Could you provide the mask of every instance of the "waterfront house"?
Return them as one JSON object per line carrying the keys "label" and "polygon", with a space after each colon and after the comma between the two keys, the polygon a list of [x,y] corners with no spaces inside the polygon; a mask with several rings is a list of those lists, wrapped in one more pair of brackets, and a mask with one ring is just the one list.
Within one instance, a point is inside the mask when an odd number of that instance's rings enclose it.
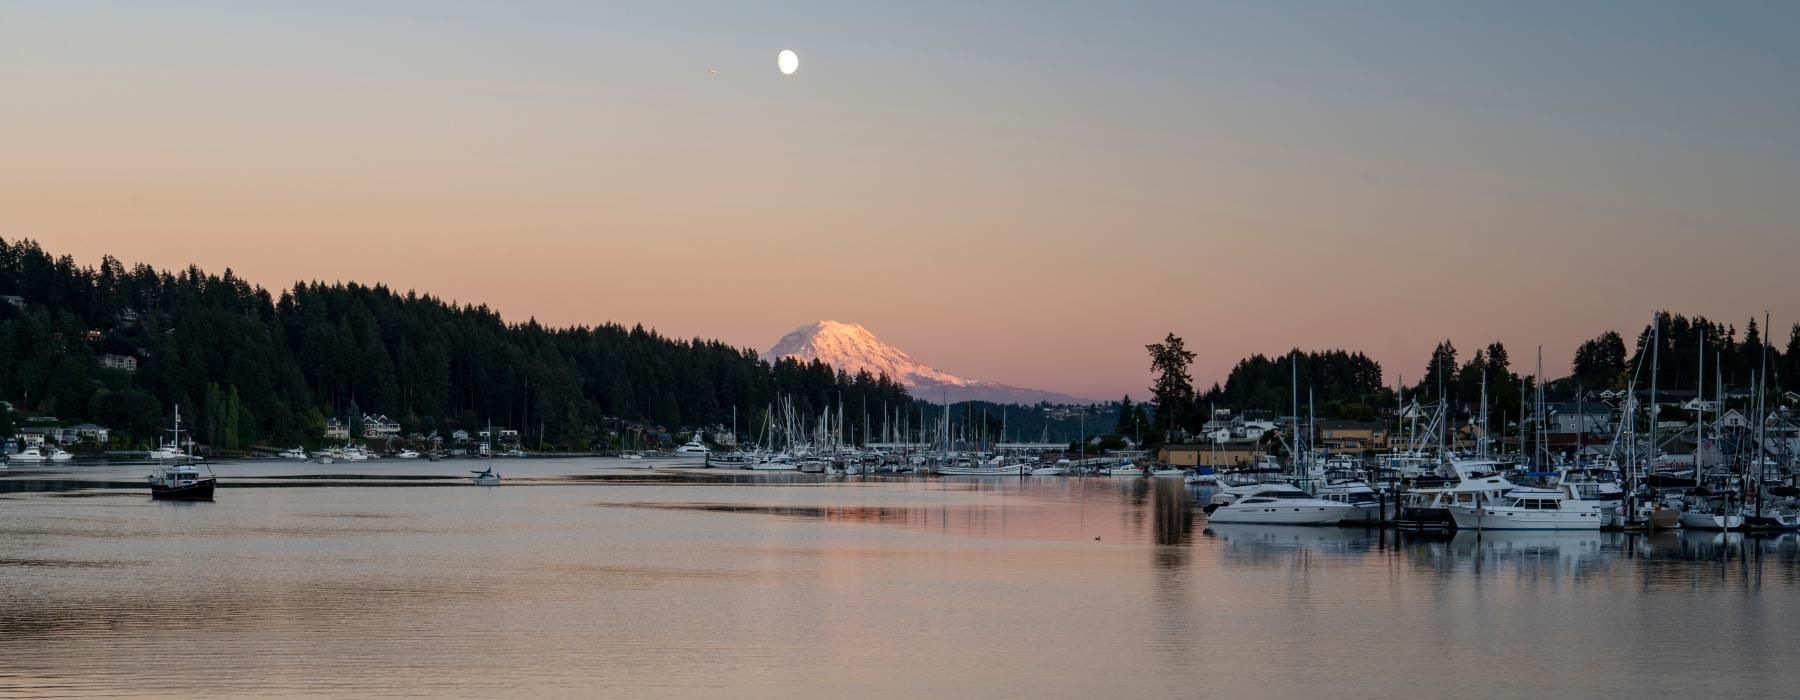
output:
{"label": "waterfront house", "polygon": [[100,445],[107,445],[110,440],[110,429],[93,423],[84,423],[64,428],[64,436],[69,444],[84,442],[90,442]]}
{"label": "waterfront house", "polygon": [[465,446],[470,442],[471,436],[469,432],[465,430],[459,429],[452,432],[451,437],[453,444],[457,446]]}
{"label": "waterfront house", "polygon": [[513,444],[519,442],[519,431],[515,429],[489,426],[491,428],[480,431],[477,436],[480,443],[488,443],[491,437],[495,444]]}
{"label": "waterfront house", "polygon": [[324,437],[328,440],[343,440],[347,441],[350,437],[349,425],[344,421],[333,417],[328,419],[325,426]]}
{"label": "waterfront house", "polygon": [[134,356],[111,354],[102,354],[98,359],[99,365],[103,368],[121,370],[133,374],[138,368],[138,360]]}
{"label": "waterfront house", "polygon": [[373,439],[383,439],[397,437],[402,431],[401,425],[384,414],[364,414],[362,426],[364,436]]}

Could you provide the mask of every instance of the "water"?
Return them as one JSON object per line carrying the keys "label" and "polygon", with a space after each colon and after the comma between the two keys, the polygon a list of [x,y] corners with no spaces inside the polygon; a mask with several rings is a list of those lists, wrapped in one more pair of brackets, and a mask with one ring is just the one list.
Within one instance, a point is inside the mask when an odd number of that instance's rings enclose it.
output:
{"label": "water", "polygon": [[136,483],[146,466],[77,465],[0,470],[0,696],[129,695],[259,697],[313,695],[720,697],[1661,697],[1786,696],[1800,679],[1795,539],[1707,535],[1521,534],[1427,540],[1359,530],[1224,526],[1208,531],[1199,507],[1207,493],[1167,479],[841,479],[739,472],[685,476],[612,460],[500,460],[506,487],[475,488],[460,477],[475,461],[384,461],[323,466],[261,462],[218,466],[224,481],[215,504],[153,503]]}

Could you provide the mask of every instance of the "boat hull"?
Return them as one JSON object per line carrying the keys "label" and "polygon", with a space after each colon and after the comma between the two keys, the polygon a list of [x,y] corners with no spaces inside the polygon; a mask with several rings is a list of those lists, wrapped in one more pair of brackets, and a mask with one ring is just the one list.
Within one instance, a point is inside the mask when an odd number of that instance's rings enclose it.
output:
{"label": "boat hull", "polygon": [[1455,528],[1455,522],[1447,508],[1423,507],[1403,507],[1397,517],[1395,522],[1400,529],[1428,531],[1448,531]]}
{"label": "boat hull", "polygon": [[1331,503],[1294,505],[1276,502],[1267,506],[1259,504],[1248,506],[1226,506],[1218,508],[1208,515],[1208,523],[1225,524],[1246,524],[1324,526],[1339,524],[1352,508],[1345,504]]}
{"label": "boat hull", "polygon": [[[1380,503],[1358,503],[1353,505],[1340,524],[1345,525],[1378,525],[1384,523],[1384,509]],[[1392,508],[1386,508],[1385,512],[1386,518],[1391,520],[1395,514]]]}
{"label": "boat hull", "polygon": [[1740,515],[1717,515],[1695,512],[1682,512],[1679,521],[1681,526],[1684,530],[1703,531],[1717,531],[1740,530],[1744,528],[1744,518]]}
{"label": "boat hull", "polygon": [[1759,516],[1742,516],[1744,530],[1751,531],[1763,532],[1780,531],[1788,531],[1796,529],[1796,520],[1790,516],[1767,515]]}
{"label": "boat hull", "polygon": [[216,478],[201,479],[193,484],[171,487],[155,484],[151,484],[151,497],[155,500],[188,501],[213,501],[216,484]]}
{"label": "boat hull", "polygon": [[1449,510],[1458,530],[1599,530],[1606,520],[1604,512],[1598,509],[1590,510],[1551,511],[1547,510],[1524,510],[1454,507]]}

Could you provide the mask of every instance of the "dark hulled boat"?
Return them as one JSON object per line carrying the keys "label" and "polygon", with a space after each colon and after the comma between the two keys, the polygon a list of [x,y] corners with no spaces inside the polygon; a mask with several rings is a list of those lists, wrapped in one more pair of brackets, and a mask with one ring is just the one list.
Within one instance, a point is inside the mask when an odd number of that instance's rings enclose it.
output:
{"label": "dark hulled boat", "polygon": [[[147,477],[152,499],[178,501],[213,501],[217,478],[209,472],[205,477],[191,460],[158,469]],[[181,430],[180,407],[176,405],[174,415],[174,445],[181,446]]]}
{"label": "dark hulled boat", "polygon": [[152,498],[158,500],[213,501],[217,478],[212,476],[202,476],[196,466],[190,463],[171,466],[149,476],[148,481],[150,485]]}

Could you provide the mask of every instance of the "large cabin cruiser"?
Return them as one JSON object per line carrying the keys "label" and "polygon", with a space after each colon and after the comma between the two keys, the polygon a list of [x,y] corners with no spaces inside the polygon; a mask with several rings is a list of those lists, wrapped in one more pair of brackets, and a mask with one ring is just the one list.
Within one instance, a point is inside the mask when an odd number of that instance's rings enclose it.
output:
{"label": "large cabin cruiser", "polygon": [[1210,505],[1206,507],[1208,522],[1219,524],[1314,525],[1336,525],[1354,509],[1350,504],[1314,498],[1296,487],[1268,485],[1222,505]]}
{"label": "large cabin cruiser", "polygon": [[1579,498],[1572,491],[1572,485],[1562,484],[1555,490],[1518,489],[1502,494],[1497,502],[1452,505],[1449,509],[1458,530],[1599,530],[1618,506],[1615,502]]}
{"label": "large cabin cruiser", "polygon": [[703,460],[709,456],[711,451],[701,440],[701,436],[697,434],[691,439],[682,445],[675,448],[673,452],[676,459],[696,459]]}
{"label": "large cabin cruiser", "polygon": [[1452,457],[1448,462],[1448,467],[1456,476],[1456,482],[1447,485],[1414,489],[1407,492],[1396,521],[1402,529],[1447,531],[1458,526],[1450,510],[1455,506],[1471,507],[1499,502],[1500,497],[1520,487],[1497,474],[1499,463],[1491,460],[1463,460]]}

